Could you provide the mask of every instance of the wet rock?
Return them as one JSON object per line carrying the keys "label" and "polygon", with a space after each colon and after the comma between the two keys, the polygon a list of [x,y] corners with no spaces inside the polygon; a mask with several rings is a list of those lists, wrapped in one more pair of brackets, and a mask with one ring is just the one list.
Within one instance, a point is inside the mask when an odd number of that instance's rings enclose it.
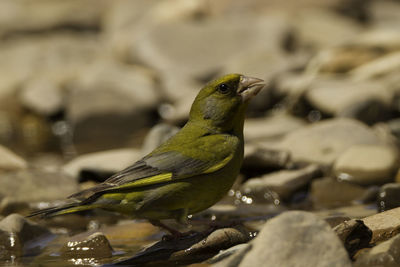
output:
{"label": "wet rock", "polygon": [[249,266],[352,266],[346,251],[338,238],[327,223],[311,213],[299,211],[291,211],[282,214],[268,221],[258,235],[255,240],[251,242],[252,248],[244,257],[239,265],[244,267]]}
{"label": "wet rock", "polygon": [[82,240],[79,239],[79,237],[72,238],[60,249],[60,253],[62,257],[70,259],[88,259],[93,258],[97,259],[108,258],[112,256],[113,250],[108,240],[104,234],[100,232],[97,232]]}
{"label": "wet rock", "polygon": [[396,183],[390,183],[382,186],[379,192],[377,201],[378,207],[380,212],[392,209],[398,207],[400,207],[400,184]]}
{"label": "wet rock", "polygon": [[325,208],[334,208],[351,204],[355,201],[363,197],[366,191],[366,189],[360,186],[343,181],[338,181],[330,177],[325,177],[321,179],[314,180],[311,185],[311,197],[313,204],[314,208],[318,209]]}
{"label": "wet rock", "polygon": [[393,96],[391,93],[384,89],[382,83],[367,81],[369,82],[356,82],[343,79],[317,79],[312,84],[310,89],[306,91],[305,98],[315,108],[326,114],[333,116],[350,117],[361,120],[367,123],[373,123],[388,118],[389,114],[391,100]]}
{"label": "wet rock", "polygon": [[42,226],[39,225],[26,219],[22,216],[18,214],[12,214],[0,221],[0,230],[9,233],[13,233],[16,235],[23,246],[29,246],[28,242],[41,239],[48,237],[52,235],[50,231]]}
{"label": "wet rock", "polygon": [[178,127],[163,123],[154,126],[147,135],[143,143],[142,148],[141,150],[143,155],[145,155],[150,152],[168,139],[179,131]]}
{"label": "wet rock", "polygon": [[[332,209],[316,211],[314,211],[314,213],[322,218],[323,218],[329,222],[329,218],[336,217],[347,218],[346,219],[346,220],[351,219],[361,219],[370,216],[375,215],[377,212],[376,207],[375,205],[367,204],[356,204],[358,205],[354,205]],[[338,219],[341,220],[340,218]]]}
{"label": "wet rock", "polygon": [[226,259],[232,255],[235,255],[235,258],[239,253],[241,254],[243,253],[242,257],[245,254],[242,252],[249,250],[251,247],[251,245],[247,243],[244,244],[240,244],[227,249],[219,252],[219,253],[212,258],[206,261],[210,264],[220,263],[216,266],[226,266],[220,261],[222,261],[225,259]]}
{"label": "wet rock", "polygon": [[38,201],[50,201],[62,199],[74,193],[78,190],[78,186],[76,180],[60,172],[48,172],[35,169],[30,169],[6,173],[0,175],[0,195],[10,197],[15,202],[26,202],[30,203]]}
{"label": "wet rock", "polygon": [[11,151],[5,147],[0,145],[0,159],[1,157],[0,166],[0,170],[18,170],[27,168],[27,162],[22,158],[15,154]]}
{"label": "wet rock", "polygon": [[159,266],[160,264],[164,264],[184,265],[203,261],[217,254],[220,250],[224,250],[239,244],[248,242],[250,238],[249,232],[243,226],[235,226],[237,227],[219,229],[206,236],[202,233],[195,234],[178,240],[164,240],[159,242],[139,253],[132,258],[117,262],[114,264],[121,265]]}
{"label": "wet rock", "polygon": [[244,194],[248,196],[257,196],[261,197],[269,190],[276,192],[281,199],[287,199],[296,191],[310,183],[312,179],[317,177],[322,174],[320,168],[316,165],[311,165],[304,168],[297,170],[284,170],[277,172],[268,174],[263,176],[259,178],[254,178],[250,179],[242,186]]}
{"label": "wet rock", "polygon": [[336,158],[352,145],[361,144],[367,144],[374,145],[384,143],[374,134],[375,133],[364,124],[354,120],[340,118],[342,119],[332,119],[321,121],[294,131],[285,136],[281,143],[277,146],[281,149],[290,151],[294,162],[310,162],[317,163],[329,166],[336,160]]}
{"label": "wet rock", "polygon": [[160,229],[145,221],[142,222],[134,220],[119,220],[116,224],[103,226],[100,229],[100,230],[114,246],[114,244],[121,246],[122,245],[130,246],[134,242],[135,244],[144,243],[147,245],[149,242],[153,242],[153,239],[158,239],[158,234],[160,233]]}
{"label": "wet rock", "polygon": [[244,134],[246,142],[251,142],[267,140],[273,140],[278,139],[282,137],[286,134],[290,132],[298,129],[305,125],[305,121],[286,114],[280,114],[268,117],[256,118],[252,118],[246,119],[246,122],[244,126]]}
{"label": "wet rock", "polygon": [[125,168],[139,160],[141,156],[141,151],[134,149],[116,149],[112,150],[90,153],[79,156],[63,166],[62,170],[67,174],[78,179],[82,180],[86,180],[91,177],[95,180],[103,178],[107,178],[111,175]]}
{"label": "wet rock", "polygon": [[22,247],[21,243],[18,237],[15,233],[0,230],[0,260],[5,261],[12,261],[18,258],[23,254]]}
{"label": "wet rock", "polygon": [[342,215],[333,215],[331,216],[325,217],[324,220],[333,228],[348,220],[350,220],[350,218],[346,216]]}
{"label": "wet rock", "polygon": [[[97,148],[97,150],[117,147],[125,144],[133,132],[148,125],[159,101],[159,96],[155,90],[152,78],[148,73],[139,68],[121,64],[110,60],[104,60],[92,65],[82,72],[76,80],[68,85],[69,93],[66,113],[68,121],[72,124],[74,131],[74,141],[88,148],[90,144]],[[96,138],[93,138],[93,131],[96,131]]]}
{"label": "wet rock", "polygon": [[400,265],[400,252],[398,248],[400,245],[400,235],[396,235],[390,239],[377,245],[371,249],[366,252],[360,254],[354,264],[355,267],[395,267]]}
{"label": "wet rock", "polygon": [[341,154],[334,163],[333,170],[338,179],[348,181],[352,183],[363,185],[378,184],[393,181],[398,165],[398,153],[394,148],[386,146],[372,145],[355,145],[350,147]]}
{"label": "wet rock", "polygon": [[336,233],[344,245],[351,258],[360,249],[369,247],[369,243],[372,237],[372,231],[365,226],[362,220],[348,220],[338,225],[333,229]]}
{"label": "wet rock", "polygon": [[363,219],[364,224],[373,232],[371,243],[374,244],[387,240],[396,235],[400,232],[400,208],[396,208],[394,209],[388,210],[384,212],[367,217]]}

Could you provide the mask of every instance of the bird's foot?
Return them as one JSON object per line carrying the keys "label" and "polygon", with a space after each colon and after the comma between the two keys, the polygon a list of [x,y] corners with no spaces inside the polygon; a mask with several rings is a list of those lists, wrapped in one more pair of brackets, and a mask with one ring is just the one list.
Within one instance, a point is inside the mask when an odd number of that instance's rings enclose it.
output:
{"label": "bird's foot", "polygon": [[165,241],[174,240],[176,240],[188,237],[197,233],[198,232],[193,231],[181,232],[170,227],[157,220],[150,220],[150,223],[165,230],[169,232],[171,234],[164,235],[162,239]]}

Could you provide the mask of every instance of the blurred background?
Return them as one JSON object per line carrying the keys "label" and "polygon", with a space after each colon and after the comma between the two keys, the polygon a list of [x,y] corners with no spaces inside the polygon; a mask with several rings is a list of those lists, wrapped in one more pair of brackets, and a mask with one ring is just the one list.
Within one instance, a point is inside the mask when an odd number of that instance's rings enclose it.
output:
{"label": "blurred background", "polygon": [[[327,210],[350,206],[342,217],[358,218],[400,205],[398,165],[398,141],[400,131],[400,0],[295,0],[289,1],[267,0],[112,0],[0,0],[0,217],[15,212],[25,213],[37,204],[41,207],[102,180],[132,163],[173,134],[185,123],[192,102],[199,89],[208,81],[221,75],[234,72],[264,79],[267,85],[251,104],[245,128],[246,156],[240,179],[225,204],[254,206],[272,204],[275,213],[288,209]],[[247,212],[265,215],[266,207]]]}

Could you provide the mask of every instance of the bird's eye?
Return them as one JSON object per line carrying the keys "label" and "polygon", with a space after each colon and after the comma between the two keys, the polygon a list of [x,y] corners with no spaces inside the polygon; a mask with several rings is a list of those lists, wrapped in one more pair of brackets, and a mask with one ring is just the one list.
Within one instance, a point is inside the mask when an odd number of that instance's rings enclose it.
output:
{"label": "bird's eye", "polygon": [[230,90],[229,86],[227,84],[223,83],[218,86],[218,91],[223,94],[225,94],[229,92]]}

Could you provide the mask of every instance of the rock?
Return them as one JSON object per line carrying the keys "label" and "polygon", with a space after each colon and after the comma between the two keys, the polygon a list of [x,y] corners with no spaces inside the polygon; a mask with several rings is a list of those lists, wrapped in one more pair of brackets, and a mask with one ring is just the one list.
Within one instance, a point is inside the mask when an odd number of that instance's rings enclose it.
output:
{"label": "rock", "polygon": [[314,208],[318,209],[325,208],[334,208],[351,204],[355,201],[363,197],[367,189],[360,186],[343,181],[338,181],[330,177],[325,177],[323,178],[314,180],[311,185],[311,197],[313,204]]}
{"label": "rock", "polygon": [[[0,100],[9,95],[19,95],[19,88],[31,87],[27,83],[39,79],[49,80],[56,82],[56,86],[72,79],[74,75],[84,71],[88,64],[94,61],[94,60],[104,48],[93,35],[78,35],[70,33],[61,33],[59,34],[49,35],[44,38],[40,35],[32,35],[28,37],[18,38],[10,42],[6,42],[2,43],[0,51],[0,70],[3,74],[0,80]],[[63,88],[55,88],[58,90]]]}
{"label": "rock", "polygon": [[346,251],[338,238],[327,223],[311,213],[299,211],[290,211],[282,214],[268,221],[260,232],[251,244],[252,248],[244,257],[239,265],[240,267],[255,266],[352,266]]}
{"label": "rock", "polygon": [[282,141],[277,147],[283,150],[290,151],[294,162],[318,163],[329,166],[334,162],[339,155],[343,153],[346,149],[352,145],[360,144],[377,145],[384,143],[374,134],[375,133],[364,124],[354,120],[341,118],[339,119],[332,119],[321,121],[294,131],[286,135]]}
{"label": "rock", "polygon": [[313,57],[309,63],[307,67],[309,71],[324,73],[329,73],[338,74],[347,73],[354,69],[375,59],[383,55],[385,52],[380,50],[375,47],[367,47],[359,45],[352,45],[353,40],[348,43],[342,45],[342,46],[328,48],[322,50]]}
{"label": "rock", "polygon": [[152,264],[157,265],[186,265],[203,261],[217,254],[219,251],[227,249],[236,245],[248,242],[250,238],[249,232],[243,226],[237,226],[229,228],[223,228],[216,230],[207,236],[197,233],[185,238],[183,238],[176,240],[165,240],[158,242],[135,255],[134,257],[113,263],[118,265],[141,266],[151,261]]}
{"label": "rock", "polygon": [[390,29],[394,31],[398,30],[398,26],[400,25],[400,20],[398,16],[400,9],[400,5],[395,1],[379,1],[377,2],[371,2],[370,8],[369,8],[372,19],[376,28],[381,29]]}
{"label": "rock", "polygon": [[78,258],[86,259],[95,258],[93,259],[111,258],[113,250],[108,240],[102,232],[97,232],[82,240],[78,237],[73,237],[60,249],[60,253],[62,257],[67,258],[71,258],[75,259]]}
{"label": "rock", "polygon": [[141,158],[142,153],[138,150],[134,149],[114,149],[116,150],[111,150],[92,153],[85,154],[77,157],[66,164],[61,169],[67,174],[78,179],[79,178],[85,180],[83,176],[88,175],[92,175],[98,177],[109,178],[104,176],[108,176],[117,172],[125,168],[134,163]]}
{"label": "rock", "polygon": [[375,206],[371,206],[371,204],[354,204],[356,205],[347,206],[331,209],[329,209],[314,211],[315,214],[325,219],[336,216],[345,217],[348,219],[360,219],[377,214],[377,211]]}
{"label": "rock", "polygon": [[[69,94],[66,113],[68,121],[72,124],[74,131],[74,141],[79,144],[83,144],[87,148],[92,144],[97,150],[101,149],[114,148],[125,144],[133,132],[149,124],[152,114],[159,102],[159,96],[155,90],[152,78],[146,72],[139,68],[121,64],[107,60],[98,62],[94,65],[90,66],[84,71],[79,76],[75,81],[68,84]],[[93,131],[96,131],[96,139],[93,138]]]}
{"label": "rock", "polygon": [[396,150],[391,147],[379,145],[355,145],[350,147],[341,154],[334,163],[333,170],[334,174],[341,180],[344,180],[353,183],[362,185],[381,184],[392,181],[394,180],[395,174],[398,167],[398,154]]}
{"label": "rock", "polygon": [[0,166],[0,170],[10,171],[11,170],[19,170],[27,168],[27,162],[22,158],[15,154],[11,151],[5,147],[0,145],[0,159],[1,157]]}
{"label": "rock", "polygon": [[62,111],[64,107],[64,102],[63,97],[62,86],[59,81],[51,76],[50,77],[44,76],[46,77],[35,78],[26,82],[25,86],[22,89],[19,96],[22,105],[32,111],[44,116],[48,117],[54,115],[58,112]]}
{"label": "rock", "polygon": [[147,135],[143,143],[142,148],[141,150],[143,155],[145,155],[149,153],[179,131],[178,127],[163,123],[154,126]]}
{"label": "rock", "polygon": [[333,116],[348,117],[358,119],[370,124],[388,118],[390,113],[390,106],[393,95],[385,89],[381,83],[368,81],[369,82],[356,82],[343,79],[317,79],[312,84],[310,89],[305,94],[305,98],[311,105],[311,106],[324,113]]}
{"label": "rock", "polygon": [[[203,79],[221,70],[227,62],[227,58],[231,59],[260,47],[279,50],[290,28],[285,18],[274,13],[269,16],[258,17],[250,16],[242,16],[240,22],[235,18],[226,17],[212,18],[205,20],[201,23],[194,21],[189,21],[185,23],[165,23],[151,27],[140,34],[133,45],[132,51],[132,61],[136,61],[143,62],[147,65],[161,72],[176,76],[198,79]],[[203,53],[204,49],[208,47],[212,43],[214,49],[206,49],[207,53]]]}
{"label": "rock", "polygon": [[377,245],[371,249],[366,252],[360,254],[357,258],[354,264],[354,267],[395,267],[400,265],[400,252],[398,248],[400,245],[400,233],[390,239]]}
{"label": "rock", "polygon": [[[240,244],[232,247],[225,250],[220,251],[219,253],[207,261],[207,263],[212,264],[223,261],[225,259],[226,259],[232,255],[236,255],[235,256],[239,253],[249,250],[251,247],[251,245],[247,243],[243,243],[245,244]],[[221,266],[224,266],[222,263]]]}
{"label": "rock", "polygon": [[377,203],[379,211],[381,212],[392,209],[398,207],[400,207],[400,184],[396,183],[390,183],[383,185],[380,190],[378,196]]}
{"label": "rock", "polygon": [[301,45],[305,46],[309,46],[317,48],[334,46],[343,43],[347,40],[350,40],[360,32],[363,28],[350,18],[346,18],[328,10],[313,8],[309,8],[296,13],[295,16],[292,16],[294,25]]}
{"label": "rock", "polygon": [[290,154],[286,151],[277,150],[269,149],[261,145],[254,144],[252,145],[245,145],[245,152],[244,159],[242,167],[242,171],[247,172],[247,170],[264,170],[273,168],[280,169],[284,168],[290,164]]}
{"label": "rock", "polygon": [[301,64],[301,60],[300,55],[297,59],[295,56],[289,56],[282,51],[277,51],[276,47],[264,47],[252,50],[233,58],[232,60],[228,60],[221,73],[234,73],[238,70],[243,74],[261,78],[265,80],[267,84],[278,74],[287,70],[295,68],[296,62],[298,66]]}
{"label": "rock", "polygon": [[248,196],[263,196],[267,190],[272,190],[278,194],[279,198],[284,199],[288,199],[296,191],[310,183],[312,179],[322,175],[320,168],[316,165],[311,165],[304,168],[297,170],[285,170],[273,173],[270,173],[259,178],[253,178],[248,180],[243,184],[242,189],[243,193]]}
{"label": "rock", "polygon": [[170,123],[175,124],[180,124],[186,122],[189,116],[190,109],[193,102],[195,98],[198,93],[198,91],[192,91],[192,92],[185,94],[172,105],[170,104],[165,104],[160,107],[159,110],[160,115],[167,121]]}
{"label": "rock", "polygon": [[18,214],[12,214],[0,221],[0,230],[6,232],[10,233],[14,233],[18,238],[22,245],[27,245],[27,242],[42,239],[51,235],[51,232],[47,229],[37,224],[26,219],[22,216]]}
{"label": "rock", "polygon": [[396,208],[390,210],[367,217],[363,219],[364,224],[373,232],[371,243],[374,244],[387,240],[396,235],[400,233],[400,208]]}
{"label": "rock", "polygon": [[350,256],[352,257],[358,250],[369,247],[369,243],[372,237],[372,233],[370,229],[364,225],[363,220],[347,220],[333,228],[337,235],[344,245]]}
{"label": "rock", "polygon": [[7,262],[8,261],[14,261],[14,260],[19,258],[23,253],[23,249],[20,241],[18,237],[15,233],[11,232],[8,232],[0,230],[0,260]]}
{"label": "rock", "polygon": [[69,176],[59,172],[48,172],[32,169],[17,171],[0,174],[0,195],[11,198],[13,202],[25,202],[29,203],[43,201],[52,201],[62,199],[74,193],[78,190],[77,182]]}
{"label": "rock", "polygon": [[29,204],[26,202],[17,201],[12,197],[5,197],[0,200],[0,214],[5,216],[14,213],[27,213],[27,212],[29,209]]}
{"label": "rock", "polygon": [[0,22],[1,35],[7,35],[28,33],[43,32],[54,30],[58,28],[68,27],[88,31],[96,31],[99,26],[100,19],[102,14],[108,7],[107,1],[95,1],[91,0],[77,1],[75,0],[67,2],[61,1],[55,1],[49,2],[44,0],[32,2],[18,1],[1,1],[0,10],[3,10],[0,14],[1,19]]}
{"label": "rock", "polygon": [[268,117],[258,118],[252,118],[246,119],[244,126],[244,134],[246,143],[251,142],[267,140],[275,140],[281,138],[286,134],[290,132],[298,129],[305,125],[306,125],[305,121],[289,115],[285,114],[279,114]]}
{"label": "rock", "polygon": [[397,71],[400,67],[400,52],[395,52],[388,54],[370,62],[359,67],[353,70],[350,74],[354,80],[366,80],[375,78]]}
{"label": "rock", "polygon": [[394,119],[387,122],[387,126],[389,129],[392,135],[393,135],[398,139],[396,140],[400,140],[400,119],[398,118],[396,119]]}
{"label": "rock", "polygon": [[[393,29],[388,27],[383,28],[375,27],[371,27],[359,35],[351,41],[350,45],[353,47],[365,47],[369,49],[373,50],[374,48],[383,52],[387,51],[388,52],[394,52],[400,48],[400,36],[397,29]],[[386,2],[388,1],[383,1]],[[370,3],[373,4],[375,3]]]}

